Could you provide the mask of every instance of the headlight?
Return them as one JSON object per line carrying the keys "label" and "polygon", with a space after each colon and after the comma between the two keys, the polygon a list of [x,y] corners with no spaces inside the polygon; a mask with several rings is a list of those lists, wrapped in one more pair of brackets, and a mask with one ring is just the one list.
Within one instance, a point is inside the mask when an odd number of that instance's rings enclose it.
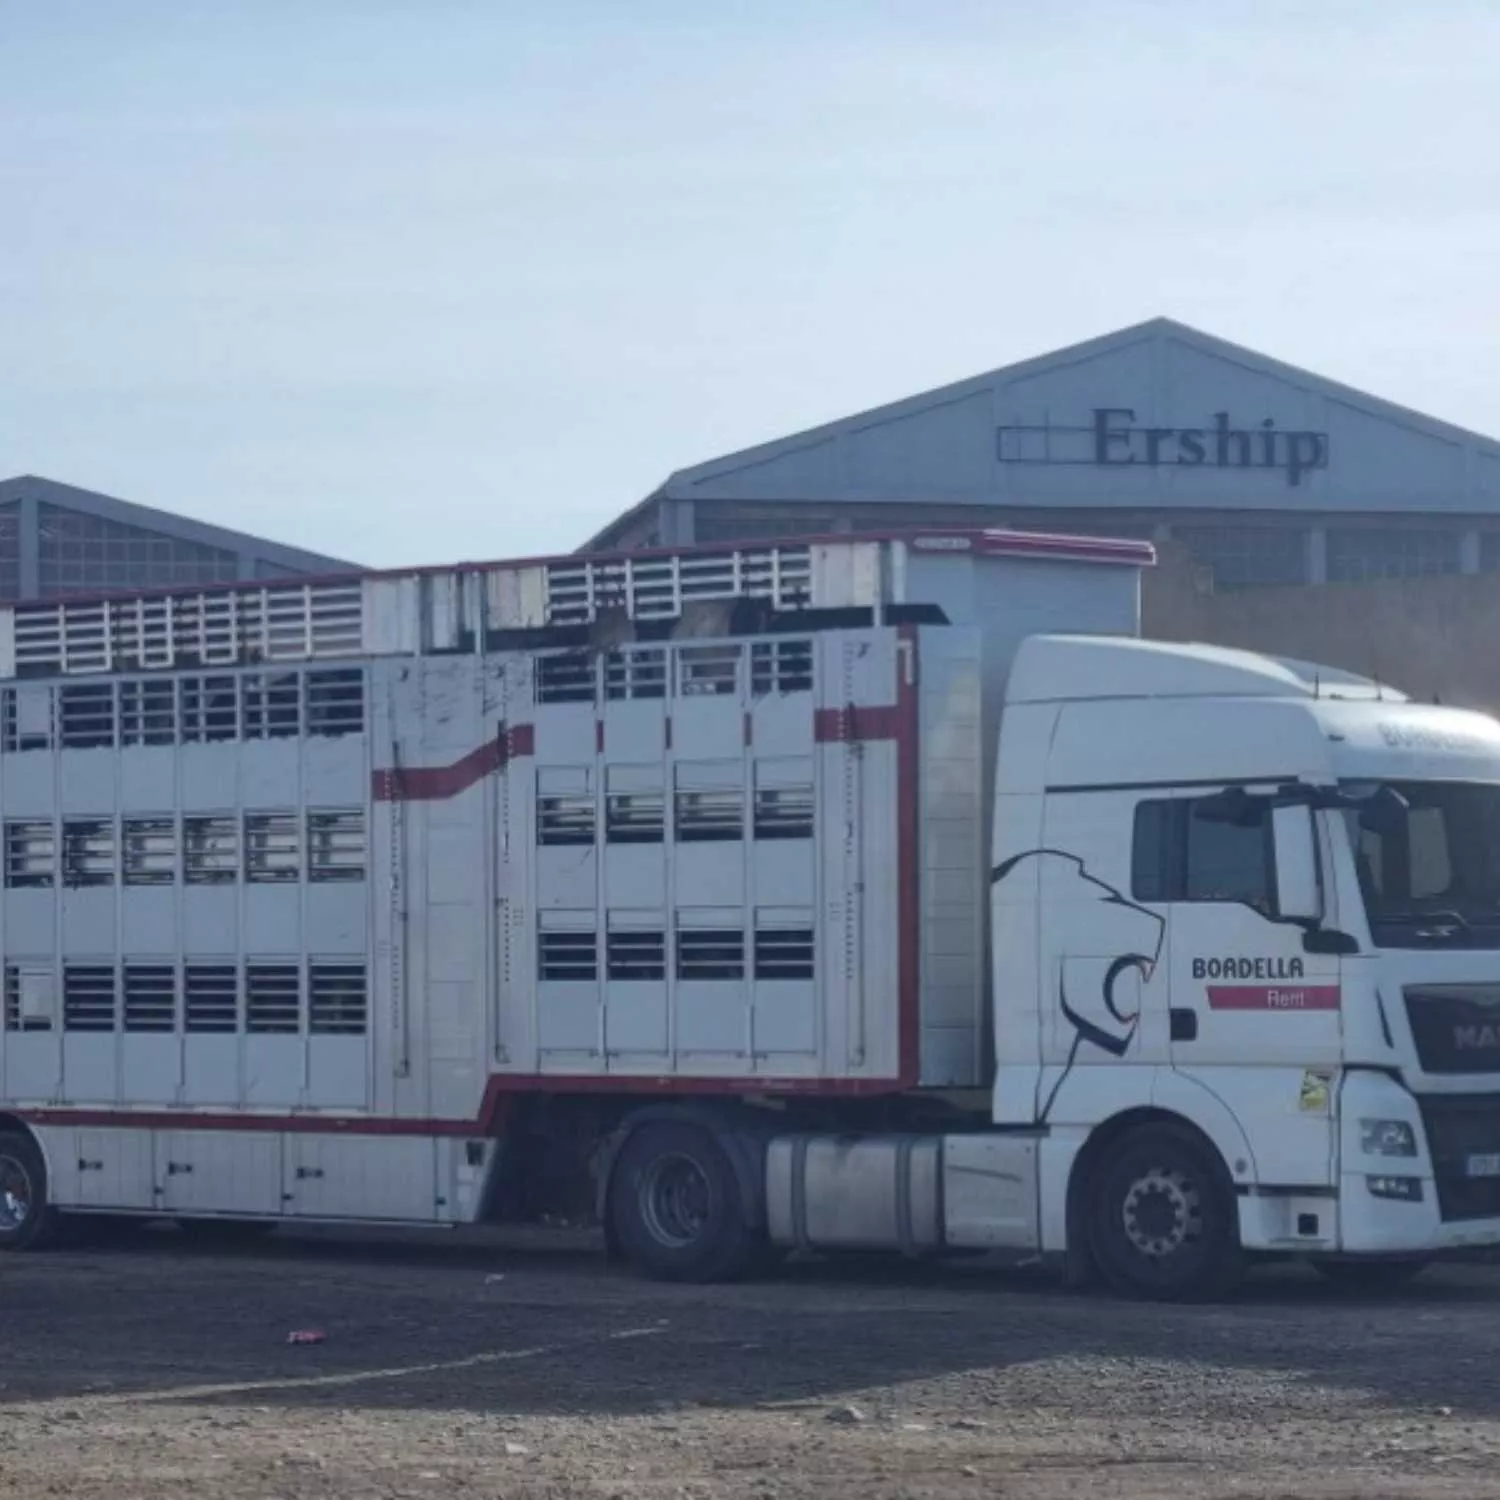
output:
{"label": "headlight", "polygon": [[1398,1157],[1414,1157],[1417,1153],[1415,1133],[1412,1125],[1403,1120],[1393,1119],[1360,1119],[1361,1143],[1362,1152],[1367,1155]]}

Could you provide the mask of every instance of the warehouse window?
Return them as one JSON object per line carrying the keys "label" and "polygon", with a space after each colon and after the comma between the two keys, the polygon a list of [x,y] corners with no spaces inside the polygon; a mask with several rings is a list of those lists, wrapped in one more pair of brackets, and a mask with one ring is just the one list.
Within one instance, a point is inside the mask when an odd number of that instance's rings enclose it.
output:
{"label": "warehouse window", "polygon": [[169,817],[126,817],[122,822],[123,883],[129,886],[168,885],[175,883],[177,848],[175,819]]}
{"label": "warehouse window", "polygon": [[1437,528],[1371,527],[1333,527],[1327,533],[1327,575],[1330,582],[1359,582],[1380,579],[1393,579],[1460,572],[1461,566],[1461,533]]}
{"label": "warehouse window", "polygon": [[0,508],[0,602],[8,602],[20,598],[21,588],[20,506],[14,502]]}
{"label": "warehouse window", "polygon": [[92,887],[113,885],[115,881],[115,841],[113,820],[99,819],[68,819],[63,822],[63,884],[68,887]]}
{"label": "warehouse window", "polygon": [[[811,511],[800,508],[780,514],[764,515],[741,514],[735,507],[724,507],[721,511],[709,506],[700,506],[694,518],[694,537],[699,543],[718,542],[728,543],[764,539],[776,540],[784,537],[830,535],[840,528],[831,513]],[[880,527],[888,525],[888,517],[881,516]]]}
{"label": "warehouse window", "polygon": [[112,965],[66,965],[64,969],[63,990],[64,1031],[88,1033],[111,1032],[116,1029],[116,971]]}
{"label": "warehouse window", "polygon": [[184,1023],[186,1032],[197,1034],[214,1034],[235,1033],[238,1028],[238,975],[236,967],[229,963],[214,964],[188,964],[184,971]]}
{"label": "warehouse window", "polygon": [[184,877],[187,884],[225,884],[235,882],[239,875],[237,820],[231,816],[190,816],[183,820]]}
{"label": "warehouse window", "polygon": [[365,816],[362,808],[332,811],[317,811],[308,813],[308,873],[310,881],[316,883],[354,882],[364,880],[366,873],[366,845]]}
{"label": "warehouse window", "polygon": [[367,1023],[366,966],[356,963],[313,962],[309,970],[309,1032],[314,1035],[364,1035]]}
{"label": "warehouse window", "polygon": [[51,888],[54,884],[56,869],[56,833],[54,824],[49,820],[8,821],[5,825],[5,885],[10,888]]}
{"label": "warehouse window", "polygon": [[239,559],[235,552],[44,502],[38,505],[39,556],[38,564],[40,592],[47,598],[70,593],[142,589],[233,581],[238,577]]}
{"label": "warehouse window", "polygon": [[294,964],[252,962],[246,965],[246,1032],[253,1034],[296,1034],[301,1027],[300,978],[298,966]]}
{"label": "warehouse window", "polygon": [[176,976],[174,968],[167,964],[126,964],[124,971],[124,1031],[138,1033],[170,1033],[176,1029]]}
{"label": "warehouse window", "polygon": [[1308,580],[1308,531],[1292,526],[1260,526],[1195,526],[1173,527],[1172,537],[1186,546],[1195,563],[1210,570],[1216,591],[1249,587],[1305,584]]}
{"label": "warehouse window", "polygon": [[244,820],[245,876],[248,883],[294,883],[299,879],[298,815],[293,812],[247,814]]}

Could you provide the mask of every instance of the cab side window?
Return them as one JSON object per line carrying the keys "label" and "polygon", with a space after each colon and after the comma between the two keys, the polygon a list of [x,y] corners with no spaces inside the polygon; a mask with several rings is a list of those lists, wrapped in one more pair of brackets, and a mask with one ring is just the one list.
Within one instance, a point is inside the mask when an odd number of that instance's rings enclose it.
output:
{"label": "cab side window", "polygon": [[1203,799],[1173,798],[1142,801],[1136,807],[1132,856],[1132,894],[1136,900],[1151,902],[1233,902],[1245,904],[1270,916],[1275,910],[1274,864],[1269,814],[1262,813],[1245,822],[1225,822],[1200,815]]}

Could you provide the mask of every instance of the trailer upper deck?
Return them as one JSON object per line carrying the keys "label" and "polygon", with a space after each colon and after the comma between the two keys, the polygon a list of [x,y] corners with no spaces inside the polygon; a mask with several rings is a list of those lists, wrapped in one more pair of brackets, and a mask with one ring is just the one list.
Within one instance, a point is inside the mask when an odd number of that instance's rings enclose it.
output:
{"label": "trailer upper deck", "polygon": [[671,634],[675,624],[699,609],[725,608],[725,629],[739,622],[726,611],[737,605],[764,620],[792,615],[803,630],[827,622],[848,625],[854,613],[874,623],[900,617],[902,611],[941,610],[943,601],[910,582],[908,565],[913,556],[941,554],[1141,568],[1156,561],[1150,543],[988,529],[926,529],[878,536],[803,537],[788,540],[365,572],[321,578],[19,603],[0,609],[0,678],[121,673],[267,662],[451,653],[557,645],[608,644],[611,631]]}

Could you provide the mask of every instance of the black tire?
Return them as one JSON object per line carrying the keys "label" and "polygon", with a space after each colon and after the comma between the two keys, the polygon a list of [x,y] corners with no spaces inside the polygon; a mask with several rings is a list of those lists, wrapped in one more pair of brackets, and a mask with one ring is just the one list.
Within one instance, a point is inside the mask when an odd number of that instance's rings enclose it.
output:
{"label": "black tire", "polygon": [[30,1136],[20,1133],[0,1132],[0,1250],[13,1251],[40,1249],[57,1237],[58,1215],[50,1203],[45,1166],[41,1153]]}
{"label": "black tire", "polygon": [[1218,1154],[1202,1136],[1187,1126],[1165,1123],[1139,1126],[1108,1146],[1086,1183],[1090,1250],[1101,1277],[1114,1292],[1130,1298],[1172,1302],[1207,1301],[1226,1296],[1243,1277],[1244,1261],[1239,1242],[1236,1199],[1233,1186]]}
{"label": "black tire", "polygon": [[656,1280],[705,1283],[733,1279],[745,1270],[756,1253],[760,1238],[748,1224],[743,1191],[726,1149],[708,1129],[693,1124],[664,1122],[644,1125],[631,1134],[617,1157],[610,1184],[608,1210],[615,1239],[624,1257],[640,1272]]}
{"label": "black tire", "polygon": [[1316,1259],[1312,1262],[1317,1271],[1333,1286],[1344,1292],[1370,1295],[1392,1293],[1403,1289],[1426,1270],[1430,1262],[1424,1259],[1333,1260]]}

